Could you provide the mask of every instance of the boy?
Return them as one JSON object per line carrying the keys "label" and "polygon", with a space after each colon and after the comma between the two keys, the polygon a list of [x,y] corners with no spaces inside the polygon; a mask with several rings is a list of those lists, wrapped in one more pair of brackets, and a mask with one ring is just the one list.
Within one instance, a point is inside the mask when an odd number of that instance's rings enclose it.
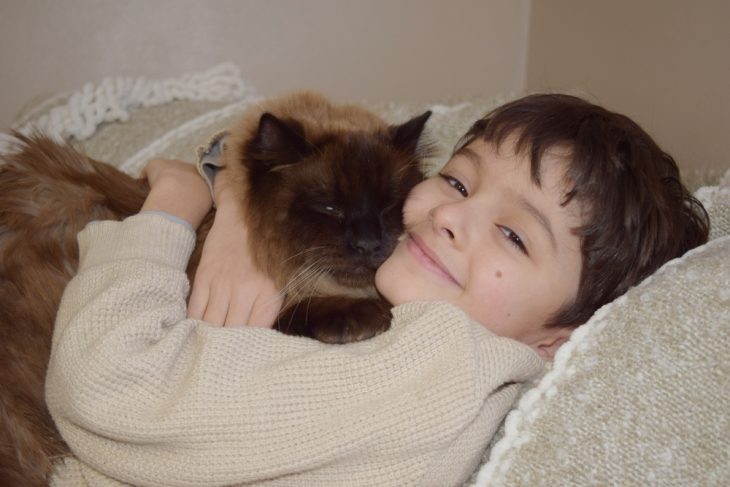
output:
{"label": "boy", "polygon": [[[186,280],[184,270],[194,239],[188,228],[156,214],[141,214],[124,221],[92,224],[79,235],[81,259],[78,276],[69,285],[59,312],[47,382],[48,405],[62,433],[78,457],[59,470],[57,479],[96,475],[138,485],[233,485],[459,485],[475,468],[483,450],[517,394],[519,384],[535,376],[576,325],[670,259],[707,240],[707,215],[679,183],[676,164],[632,121],[576,98],[560,95],[535,95],[505,105],[474,124],[440,174],[414,188],[404,208],[406,235],[375,276],[378,289],[394,306],[391,330],[365,342],[335,347],[261,328],[219,328],[185,317]],[[147,170],[152,190],[143,209],[166,213],[196,226],[212,204],[206,187],[190,169],[159,160]],[[197,314],[218,306],[238,310],[237,300],[220,300],[211,292]],[[228,204],[223,190],[215,197],[220,211]],[[246,316],[263,316],[255,299]],[[183,189],[190,196],[183,202],[177,197]]]}

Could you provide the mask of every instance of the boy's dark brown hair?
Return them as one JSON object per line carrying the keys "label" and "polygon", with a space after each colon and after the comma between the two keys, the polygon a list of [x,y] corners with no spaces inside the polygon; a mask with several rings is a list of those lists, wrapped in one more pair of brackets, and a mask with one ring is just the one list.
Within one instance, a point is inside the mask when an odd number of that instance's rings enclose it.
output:
{"label": "boy's dark brown hair", "polygon": [[681,183],[678,167],[672,157],[663,151],[644,130],[626,116],[611,112],[578,97],[561,94],[536,94],[519,99],[497,108],[475,123],[456,146],[455,153],[478,138],[500,147],[507,138],[515,136],[515,153],[528,155],[531,163],[531,177],[536,185],[540,185],[540,166],[543,155],[550,149],[566,150],[567,177],[571,185],[561,204],[566,205],[575,198],[580,205],[585,224],[574,230],[581,239],[582,268],[578,293],[574,301],[563,306],[546,325],[576,327],[586,322],[598,308],[616,298],[651,274],[666,262],[708,241],[709,221],[706,211]]}

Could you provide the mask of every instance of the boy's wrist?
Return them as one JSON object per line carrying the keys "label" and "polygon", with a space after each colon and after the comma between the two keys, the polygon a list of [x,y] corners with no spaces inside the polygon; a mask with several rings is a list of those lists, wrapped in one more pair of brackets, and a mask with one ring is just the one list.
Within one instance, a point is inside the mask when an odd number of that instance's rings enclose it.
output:
{"label": "boy's wrist", "polygon": [[216,204],[216,210],[214,223],[217,227],[226,228],[229,233],[236,233],[239,237],[247,235],[247,229],[244,212],[240,203],[235,198],[227,198]]}
{"label": "boy's wrist", "polygon": [[223,190],[216,191],[215,195],[214,195],[217,211],[224,212],[231,214],[238,213],[236,214],[242,215],[242,211],[241,204],[234,191],[229,189]]}
{"label": "boy's wrist", "polygon": [[142,207],[141,211],[157,211],[164,212],[184,220],[191,224],[193,228],[197,228],[212,206],[212,200],[207,188],[201,180],[201,188],[194,188],[181,184],[173,178],[165,178],[156,182],[152,187]]}
{"label": "boy's wrist", "polygon": [[214,177],[212,180],[212,190],[214,202],[217,208],[221,206],[234,205],[238,205],[238,193],[235,189],[236,184],[232,179],[235,177],[224,166],[216,170]]}

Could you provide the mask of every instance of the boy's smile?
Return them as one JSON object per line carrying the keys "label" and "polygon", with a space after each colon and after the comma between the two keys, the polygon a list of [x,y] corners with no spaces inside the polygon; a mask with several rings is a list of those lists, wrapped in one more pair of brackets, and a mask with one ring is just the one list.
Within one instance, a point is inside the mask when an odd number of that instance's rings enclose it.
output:
{"label": "boy's smile", "polygon": [[376,287],[394,305],[416,300],[440,300],[457,305],[477,321],[498,335],[513,338],[531,346],[547,359],[569,335],[570,329],[544,327],[555,313],[574,299],[577,293],[581,267],[580,240],[570,229],[580,226],[579,209],[576,203],[560,206],[569,185],[564,178],[564,165],[557,151],[548,152],[541,163],[540,187],[531,180],[529,160],[525,155],[514,155],[512,139],[508,139],[497,151],[494,146],[481,140],[476,140],[455,154],[438,175],[416,186],[409,196],[404,209],[406,235],[376,274]]}
{"label": "boy's smile", "polygon": [[418,235],[411,233],[406,233],[405,245],[407,250],[417,262],[419,262],[425,269],[430,271],[444,279],[445,281],[461,288],[464,288],[453,276],[448,269]]}

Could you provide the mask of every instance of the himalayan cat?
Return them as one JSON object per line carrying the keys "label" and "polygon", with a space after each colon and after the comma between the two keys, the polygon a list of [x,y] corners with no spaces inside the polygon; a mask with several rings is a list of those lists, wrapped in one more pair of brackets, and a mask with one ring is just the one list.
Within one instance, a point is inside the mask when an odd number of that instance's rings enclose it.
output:
{"label": "himalayan cat", "polygon": [[[421,160],[429,151],[421,136],[430,111],[393,127],[367,110],[353,105],[335,105],[316,93],[303,92],[269,100],[245,113],[239,123],[230,129],[221,158],[224,168],[238,189],[252,238],[248,243],[257,264],[285,291],[284,306],[274,326],[284,333],[307,336],[329,343],[343,343],[368,338],[388,328],[391,307],[377,295],[373,285],[375,269],[389,254],[402,230],[402,207],[409,190],[423,179]],[[136,179],[40,135],[28,136],[16,135],[19,140],[18,151],[0,158],[0,407],[0,485],[46,486],[53,460],[69,453],[45,408],[43,387],[55,315],[63,291],[78,265],[76,235],[90,220],[123,218],[138,212],[149,190],[146,180]],[[197,244],[188,268],[188,277],[193,278],[204,239],[215,217],[212,210],[199,229]]]}

